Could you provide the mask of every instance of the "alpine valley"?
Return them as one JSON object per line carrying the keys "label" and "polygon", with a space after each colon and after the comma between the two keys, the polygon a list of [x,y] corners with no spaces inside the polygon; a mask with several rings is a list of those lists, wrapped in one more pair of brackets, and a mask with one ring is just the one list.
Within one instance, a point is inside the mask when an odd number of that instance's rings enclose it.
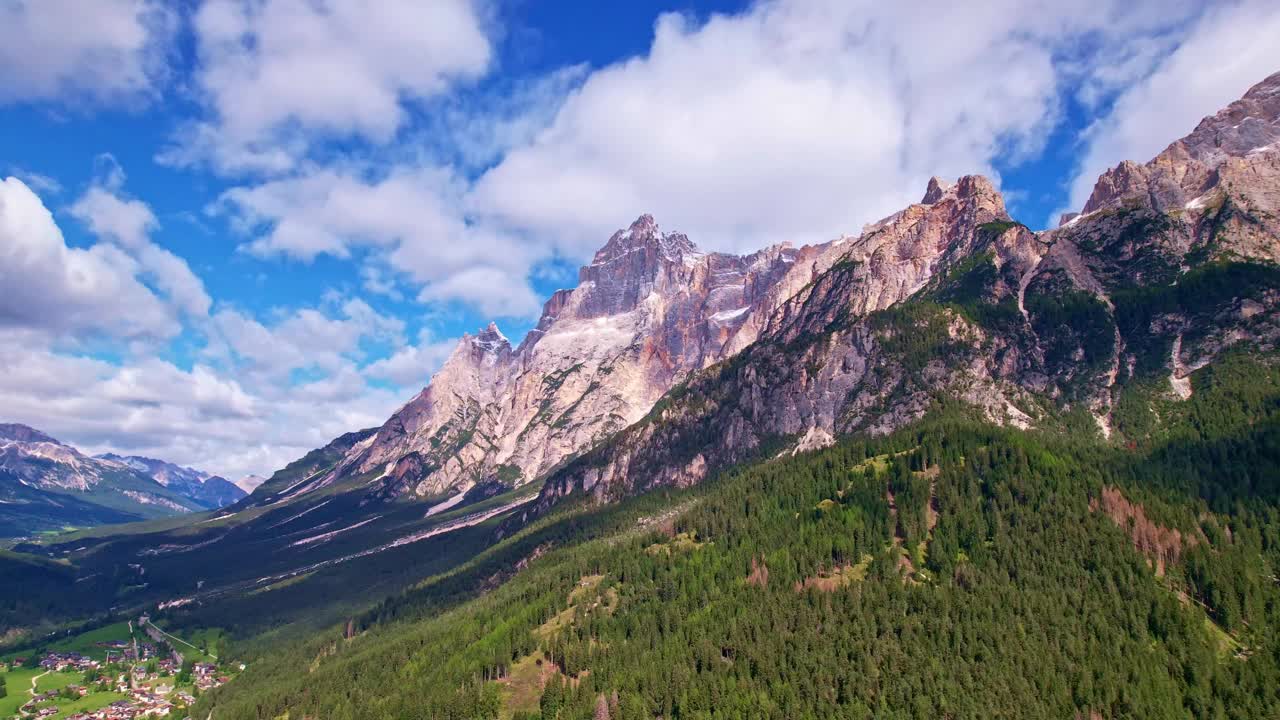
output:
{"label": "alpine valley", "polygon": [[0,535],[20,536],[35,532],[106,523],[122,523],[222,507],[244,497],[247,493],[223,478],[149,458],[125,457],[109,454],[92,457],[37,430],[19,424],[0,424]]}
{"label": "alpine valley", "polygon": [[800,247],[776,245],[745,256],[707,252],[646,214],[608,238],[570,288],[549,297],[536,327],[514,346],[493,324],[463,339],[428,385],[377,428],[355,429],[275,472],[248,495],[227,480],[143,457],[87,456],[29,427],[0,426],[0,519],[19,536],[62,525],[94,527],[27,539],[0,555],[0,652],[40,654],[52,644],[145,612],[172,633],[221,636],[220,660],[244,665],[235,678],[195,699],[193,718],[899,718],[1264,718],[1280,716],[1280,72],[1275,73],[1144,164],[1125,162],[1101,175],[1085,206],[1039,233],[1010,216],[995,184],[980,175],[930,180],[919,201],[852,234]]}

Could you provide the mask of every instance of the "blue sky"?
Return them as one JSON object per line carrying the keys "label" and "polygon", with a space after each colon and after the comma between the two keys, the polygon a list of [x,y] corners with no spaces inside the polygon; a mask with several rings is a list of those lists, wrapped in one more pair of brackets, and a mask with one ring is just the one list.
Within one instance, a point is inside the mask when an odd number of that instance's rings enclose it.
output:
{"label": "blue sky", "polygon": [[576,281],[576,269],[616,229],[646,211],[707,249],[742,252],[775,242],[820,242],[848,233],[919,198],[930,175],[988,174],[998,179],[1014,217],[1038,229],[1082,202],[1099,172],[1122,159],[1145,160],[1280,66],[1280,11],[1265,2],[1177,2],[987,3],[981,8],[848,2],[533,2],[529,0],[383,0],[372,7],[351,0],[19,1],[0,5],[0,334],[0,399],[9,420],[29,423],[88,449],[149,454],[226,474],[266,473],[341,432],[377,423],[424,385],[461,334],[495,320],[514,342],[533,324],[545,296]]}

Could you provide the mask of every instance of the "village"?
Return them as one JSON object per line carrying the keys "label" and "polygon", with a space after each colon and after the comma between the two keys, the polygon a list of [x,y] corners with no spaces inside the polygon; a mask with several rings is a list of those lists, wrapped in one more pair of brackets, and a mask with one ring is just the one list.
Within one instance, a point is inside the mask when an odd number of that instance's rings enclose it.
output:
{"label": "village", "polygon": [[0,717],[21,720],[132,720],[136,718],[185,717],[199,695],[227,683],[231,676],[218,663],[214,655],[160,629],[145,616],[84,634],[75,649],[50,649],[0,660],[0,672],[5,677],[9,698]]}

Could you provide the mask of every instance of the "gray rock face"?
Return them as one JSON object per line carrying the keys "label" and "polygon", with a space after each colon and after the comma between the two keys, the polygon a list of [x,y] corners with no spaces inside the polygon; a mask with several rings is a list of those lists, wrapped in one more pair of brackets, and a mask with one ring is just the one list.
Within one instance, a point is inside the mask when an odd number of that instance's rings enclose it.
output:
{"label": "gray rock face", "polygon": [[[886,433],[920,417],[939,402],[961,401],[995,423],[1024,427],[1054,423],[1073,409],[1087,410],[1105,437],[1114,432],[1111,408],[1126,388],[1161,387],[1169,400],[1185,399],[1193,391],[1187,374],[1214,361],[1225,349],[1242,345],[1270,358],[1280,341],[1280,229],[1276,204],[1280,186],[1280,74],[1263,82],[1146,165],[1126,162],[1103,175],[1083,214],[1067,216],[1059,229],[1036,234],[1009,220],[999,195],[983,177],[966,177],[951,187],[933,178],[921,202],[868,227],[860,237],[841,244],[837,261],[778,307],[752,345],[735,357],[697,374],[665,398],[654,413],[554,473],[544,487],[540,509],[568,495],[587,493],[602,501],[657,486],[695,484],[719,468],[777,453],[819,446],[850,432]],[[1184,280],[1206,291],[1179,291]]]}
{"label": "gray rock face", "polygon": [[466,335],[430,384],[389,419],[370,439],[351,448],[331,473],[298,487],[296,493],[348,481],[374,496],[387,497],[408,493],[439,501],[491,480],[514,486],[536,479],[565,460],[640,419],[666,391],[696,371],[727,358],[753,342],[776,307],[833,263],[840,241],[798,249],[782,244],[745,256],[702,252],[682,233],[664,233],[647,214],[613,235],[580,272],[578,288],[558,291],[548,301],[537,326],[515,349],[493,324],[474,336]]}
{"label": "gray rock face", "polygon": [[1184,254],[1199,245],[1216,256],[1226,254],[1275,261],[1280,259],[1274,239],[1280,228],[1280,80],[1279,72],[1251,88],[1245,96],[1216,114],[1206,118],[1186,137],[1177,141],[1144,166],[1127,160],[1101,176],[1080,217],[1063,225],[1069,227],[1090,216],[1140,211],[1166,217],[1169,226],[1161,237],[1168,254]]}

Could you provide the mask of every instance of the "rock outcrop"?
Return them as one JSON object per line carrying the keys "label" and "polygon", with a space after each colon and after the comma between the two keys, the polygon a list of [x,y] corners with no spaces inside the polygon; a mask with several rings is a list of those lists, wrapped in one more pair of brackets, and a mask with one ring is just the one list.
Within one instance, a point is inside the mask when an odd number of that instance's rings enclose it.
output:
{"label": "rock outcrop", "polygon": [[996,423],[1022,427],[1061,425],[1077,413],[1088,414],[1105,437],[1118,430],[1131,440],[1143,431],[1136,423],[1116,428],[1113,407],[1124,396],[1139,416],[1154,392],[1175,403],[1194,392],[1188,374],[1213,362],[1228,348],[1244,347],[1270,358],[1280,340],[1280,227],[1276,203],[1280,188],[1280,79],[1277,73],[1145,165],[1126,162],[1104,174],[1084,210],[1051,231],[1034,233],[1010,219],[996,190],[983,177],[963,177],[954,186],[933,178],[921,202],[868,227],[859,238],[845,242],[835,263],[780,306],[746,351],[693,377],[662,400],[648,416],[550,476],[538,505],[544,509],[565,496],[587,493],[601,501],[658,486],[695,484],[720,468],[790,450],[816,447],[842,434],[891,432],[939,406],[964,407]]}
{"label": "rock outcrop", "polygon": [[465,336],[429,385],[398,411],[366,441],[352,446],[335,468],[290,490],[295,495],[346,481],[369,495],[384,498],[408,493],[439,502],[483,484],[519,485],[530,481],[640,419],[664,393],[693,373],[735,354],[753,343],[779,305],[836,262],[842,241],[800,248],[780,244],[746,256],[702,252],[683,234],[662,232],[653,218],[647,214],[613,235],[580,272],[577,288],[556,292],[548,301],[537,325],[516,348],[492,324],[477,334]]}

